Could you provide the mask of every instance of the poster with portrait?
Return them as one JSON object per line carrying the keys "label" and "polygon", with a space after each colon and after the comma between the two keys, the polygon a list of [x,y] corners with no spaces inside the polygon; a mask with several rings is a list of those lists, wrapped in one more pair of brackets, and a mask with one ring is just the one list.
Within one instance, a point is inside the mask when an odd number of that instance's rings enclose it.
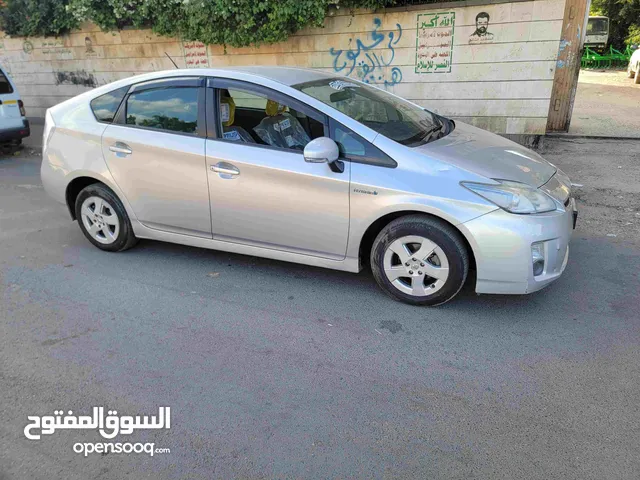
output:
{"label": "poster with portrait", "polygon": [[491,43],[494,39],[494,34],[489,30],[490,16],[488,12],[482,11],[476,15],[475,20],[475,31],[470,35],[469,40],[469,44],[474,44]]}

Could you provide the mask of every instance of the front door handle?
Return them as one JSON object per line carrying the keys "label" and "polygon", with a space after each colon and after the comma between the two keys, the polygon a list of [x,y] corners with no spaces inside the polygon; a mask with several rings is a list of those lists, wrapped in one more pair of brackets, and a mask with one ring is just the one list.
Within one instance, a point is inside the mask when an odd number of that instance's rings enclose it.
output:
{"label": "front door handle", "polygon": [[230,178],[239,175],[240,173],[239,169],[233,165],[225,162],[219,162],[219,163],[210,167],[212,171],[218,173],[221,177],[226,178]]}
{"label": "front door handle", "polygon": [[120,142],[116,142],[115,144],[109,147],[110,152],[125,154],[125,155],[132,154],[132,150],[131,149],[127,144]]}

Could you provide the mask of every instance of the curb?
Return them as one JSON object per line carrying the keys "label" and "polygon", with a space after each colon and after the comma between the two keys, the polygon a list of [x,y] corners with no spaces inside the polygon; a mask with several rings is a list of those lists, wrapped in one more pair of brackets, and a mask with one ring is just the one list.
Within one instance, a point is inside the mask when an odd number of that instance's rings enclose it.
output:
{"label": "curb", "polygon": [[542,136],[545,138],[572,139],[580,139],[603,140],[632,141],[640,141],[640,137],[609,136],[599,135],[587,135],[564,133],[549,133]]}

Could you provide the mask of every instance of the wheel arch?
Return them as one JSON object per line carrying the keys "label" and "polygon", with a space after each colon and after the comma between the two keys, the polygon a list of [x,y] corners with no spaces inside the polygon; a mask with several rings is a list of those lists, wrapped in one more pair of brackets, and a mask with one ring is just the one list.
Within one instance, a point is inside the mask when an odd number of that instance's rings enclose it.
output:
{"label": "wheel arch", "polygon": [[366,230],[361,239],[358,253],[361,265],[368,265],[372,246],[375,239],[382,229],[386,227],[390,222],[398,218],[410,215],[421,215],[435,219],[448,225],[458,232],[463,241],[469,257],[469,268],[475,271],[476,267],[475,255],[470,243],[463,231],[447,220],[439,216],[418,210],[403,210],[385,214],[374,221]]}
{"label": "wheel arch", "polygon": [[105,184],[94,177],[84,176],[74,178],[71,182],[68,183],[65,192],[65,201],[72,219],[72,220],[76,220],[75,206],[75,202],[79,194],[83,189],[92,184],[98,183]]}
{"label": "wheel arch", "polygon": [[109,189],[123,204],[127,212],[131,218],[131,215],[128,206],[116,189],[115,189],[104,179],[97,176],[86,174],[80,174],[68,182],[65,191],[65,201],[72,219],[73,220],[77,220],[75,212],[75,204],[77,197],[82,190],[88,186],[94,184],[100,184]]}

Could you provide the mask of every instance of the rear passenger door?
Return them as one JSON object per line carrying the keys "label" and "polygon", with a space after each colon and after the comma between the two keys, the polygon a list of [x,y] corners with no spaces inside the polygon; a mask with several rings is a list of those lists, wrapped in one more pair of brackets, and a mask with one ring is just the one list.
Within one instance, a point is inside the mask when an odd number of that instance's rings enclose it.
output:
{"label": "rear passenger door", "polygon": [[133,209],[139,221],[150,228],[193,236],[211,237],[211,222],[205,158],[205,132],[204,105],[205,93],[202,79],[194,77],[157,80],[133,85],[121,103],[113,123],[106,128],[102,138],[102,149],[108,168]]}

